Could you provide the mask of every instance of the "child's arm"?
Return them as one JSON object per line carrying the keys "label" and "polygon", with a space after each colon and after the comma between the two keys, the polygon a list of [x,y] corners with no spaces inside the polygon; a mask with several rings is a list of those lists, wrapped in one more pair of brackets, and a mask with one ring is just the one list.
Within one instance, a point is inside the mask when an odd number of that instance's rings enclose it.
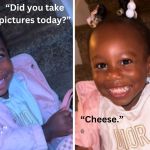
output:
{"label": "child's arm", "polygon": [[71,134],[72,132],[72,121],[71,112],[62,109],[60,110],[50,117],[48,120],[42,127],[46,141],[49,142],[54,138],[59,137],[65,136]]}

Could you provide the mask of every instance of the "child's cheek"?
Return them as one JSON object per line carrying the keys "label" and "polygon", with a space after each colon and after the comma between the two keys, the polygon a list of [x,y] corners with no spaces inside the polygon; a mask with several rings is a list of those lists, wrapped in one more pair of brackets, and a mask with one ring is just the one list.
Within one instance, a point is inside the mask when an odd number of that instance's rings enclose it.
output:
{"label": "child's cheek", "polygon": [[102,86],[105,81],[106,73],[104,73],[98,70],[94,70],[96,71],[93,71],[93,79],[98,86]]}

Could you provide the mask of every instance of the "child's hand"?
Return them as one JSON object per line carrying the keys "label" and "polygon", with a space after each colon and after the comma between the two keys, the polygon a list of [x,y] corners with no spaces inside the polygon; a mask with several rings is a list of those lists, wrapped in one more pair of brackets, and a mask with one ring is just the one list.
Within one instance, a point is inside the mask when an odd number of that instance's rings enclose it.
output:
{"label": "child's hand", "polygon": [[51,141],[54,138],[68,135],[72,133],[72,119],[71,112],[62,109],[60,110],[50,117],[46,123],[42,126],[45,137],[47,142]]}

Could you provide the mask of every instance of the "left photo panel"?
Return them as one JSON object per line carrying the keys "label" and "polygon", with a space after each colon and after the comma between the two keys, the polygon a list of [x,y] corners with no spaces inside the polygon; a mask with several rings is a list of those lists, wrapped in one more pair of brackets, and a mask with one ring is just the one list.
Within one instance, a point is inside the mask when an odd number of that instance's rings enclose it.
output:
{"label": "left photo panel", "polygon": [[73,0],[66,1],[62,0],[34,0],[30,1],[24,0],[2,0],[0,3],[0,149],[3,150],[73,150],[73,119],[72,115],[73,109],[73,93],[72,89],[73,85],[73,32]]}

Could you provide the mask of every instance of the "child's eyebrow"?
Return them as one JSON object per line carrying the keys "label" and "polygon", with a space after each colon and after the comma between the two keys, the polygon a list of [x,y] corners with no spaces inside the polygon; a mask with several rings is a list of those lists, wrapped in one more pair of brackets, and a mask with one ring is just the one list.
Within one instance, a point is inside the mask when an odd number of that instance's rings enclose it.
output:
{"label": "child's eyebrow", "polygon": [[99,59],[97,60],[101,59],[101,57],[96,55],[96,56],[91,57],[93,61],[94,60],[96,60]]}

